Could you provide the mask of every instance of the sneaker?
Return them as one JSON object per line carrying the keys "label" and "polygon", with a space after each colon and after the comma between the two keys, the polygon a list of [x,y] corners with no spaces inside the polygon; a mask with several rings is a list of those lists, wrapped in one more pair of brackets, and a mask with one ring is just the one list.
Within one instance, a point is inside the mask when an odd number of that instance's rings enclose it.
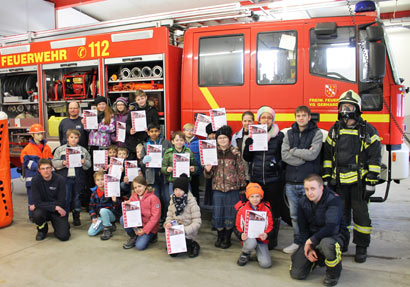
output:
{"label": "sneaker", "polygon": [[111,229],[112,231],[111,227],[104,227],[102,235],[100,236],[101,240],[107,240],[111,238],[112,237],[112,233]]}
{"label": "sneaker", "polygon": [[249,261],[250,254],[242,252],[239,258],[238,259],[237,264],[240,266],[245,266]]}
{"label": "sneaker", "polygon": [[137,237],[135,235],[134,237],[130,237],[128,241],[127,242],[123,244],[123,248],[126,249],[130,249],[134,247],[135,247]]}
{"label": "sneaker", "polygon": [[283,249],[283,252],[287,254],[293,254],[299,247],[299,245],[294,243],[292,243],[292,244]]}

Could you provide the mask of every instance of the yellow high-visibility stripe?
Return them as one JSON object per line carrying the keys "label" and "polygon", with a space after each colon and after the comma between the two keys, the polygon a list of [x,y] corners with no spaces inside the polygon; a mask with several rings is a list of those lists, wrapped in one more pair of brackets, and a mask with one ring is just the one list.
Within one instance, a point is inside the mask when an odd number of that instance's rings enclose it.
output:
{"label": "yellow high-visibility stripe", "polygon": [[324,160],[323,163],[323,167],[326,168],[331,168],[332,166],[332,162],[329,160]]}
{"label": "yellow high-visibility stripe", "polygon": [[358,130],[346,129],[341,129],[339,132],[340,135],[358,135]]}
{"label": "yellow high-visibility stripe", "polygon": [[335,146],[335,142],[328,136],[326,139],[326,140],[329,145],[334,147]]}
{"label": "yellow high-visibility stripe", "polygon": [[[362,117],[363,119],[373,123],[390,123],[390,114],[363,114]],[[218,104],[207,87],[199,87],[200,91],[208,103],[211,109],[215,109],[220,108]],[[294,113],[277,113],[275,116],[275,121],[282,122],[291,122],[295,121]],[[333,122],[337,121],[338,117],[338,113],[320,113],[320,122]],[[227,113],[227,121],[242,121],[242,113]]]}
{"label": "yellow high-visibility stripe", "polygon": [[47,223],[47,221],[46,221],[40,226],[41,225],[37,225],[38,229],[43,229]]}
{"label": "yellow high-visibility stripe", "polygon": [[376,173],[380,173],[381,169],[381,167],[377,165],[369,165],[369,171],[376,172]]}
{"label": "yellow high-visibility stripe", "polygon": [[371,234],[372,228],[373,227],[366,227],[358,225],[354,223],[354,227],[353,225],[354,230],[358,231],[360,233],[367,234]]}
{"label": "yellow high-visibility stripe", "polygon": [[331,261],[330,261],[326,259],[325,262],[326,266],[331,267],[335,267],[341,260],[341,253],[340,246],[338,242],[336,242],[335,245],[336,259]]}

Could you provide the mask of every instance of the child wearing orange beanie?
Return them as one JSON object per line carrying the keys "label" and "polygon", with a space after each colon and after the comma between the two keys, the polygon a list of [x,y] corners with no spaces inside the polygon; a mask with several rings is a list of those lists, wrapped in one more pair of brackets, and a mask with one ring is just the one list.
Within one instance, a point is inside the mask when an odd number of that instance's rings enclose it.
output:
{"label": "child wearing orange beanie", "polygon": [[[242,245],[243,245],[241,254],[237,262],[238,266],[243,266],[247,264],[249,260],[252,251],[256,249],[256,256],[260,267],[265,268],[271,267],[272,263],[268,247],[268,235],[273,229],[273,224],[272,213],[268,202],[262,202],[264,195],[264,191],[258,183],[251,182],[247,186],[245,195],[248,200],[244,203],[240,201],[234,206],[237,209],[236,224],[234,232],[241,241]],[[266,212],[266,225],[264,233],[260,234],[258,238],[249,238],[245,232],[245,228],[247,211],[253,211],[251,210]]]}

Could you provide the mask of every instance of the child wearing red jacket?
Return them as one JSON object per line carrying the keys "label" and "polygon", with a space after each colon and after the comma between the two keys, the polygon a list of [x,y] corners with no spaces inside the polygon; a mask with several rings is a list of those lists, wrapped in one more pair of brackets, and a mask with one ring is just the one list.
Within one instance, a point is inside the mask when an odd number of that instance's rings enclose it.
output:
{"label": "child wearing red jacket", "polygon": [[[235,233],[241,241],[242,245],[242,252],[237,262],[238,266],[243,266],[247,264],[252,251],[256,249],[256,254],[259,265],[263,268],[268,268],[272,266],[272,263],[268,247],[268,235],[273,229],[273,224],[272,213],[268,202],[262,202],[264,192],[259,184],[250,182],[247,186],[245,195],[248,201],[244,203],[240,200],[235,206],[237,213],[236,218]],[[246,214],[248,210],[258,211],[262,211],[266,212],[266,225],[264,233],[260,234],[258,238],[249,238],[245,232]]]}
{"label": "child wearing red jacket", "polygon": [[[130,237],[128,241],[123,246],[124,249],[130,249],[134,247],[138,250],[143,250],[147,248],[148,244],[156,239],[159,226],[159,222],[161,214],[161,206],[159,198],[154,193],[152,189],[148,185],[144,177],[142,176],[137,176],[132,183],[132,191],[130,199],[124,202],[125,204],[129,204],[134,201],[140,201],[141,217],[143,226],[136,228],[124,228],[127,233]],[[121,224],[124,226],[123,215],[120,219]]]}

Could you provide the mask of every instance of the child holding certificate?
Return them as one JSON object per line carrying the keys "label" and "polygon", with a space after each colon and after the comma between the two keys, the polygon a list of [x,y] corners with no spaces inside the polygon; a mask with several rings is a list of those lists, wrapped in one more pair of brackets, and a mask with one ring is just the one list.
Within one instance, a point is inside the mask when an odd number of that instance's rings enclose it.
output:
{"label": "child holding certificate", "polygon": [[[185,174],[182,174],[179,178],[175,179],[173,186],[174,190],[171,196],[170,204],[168,208],[166,222],[165,220],[164,227],[168,229],[175,225],[183,225],[185,234],[187,251],[190,258],[198,257],[200,248],[198,243],[194,240],[198,233],[201,223],[201,215],[199,207],[194,196],[189,191],[189,180]],[[173,253],[171,256],[175,256]]]}
{"label": "child holding certificate", "polygon": [[246,188],[246,192],[245,194],[248,201],[244,203],[240,200],[235,206],[237,213],[236,218],[235,233],[242,242],[242,252],[237,262],[238,266],[243,266],[248,263],[251,252],[256,249],[256,254],[259,265],[263,268],[269,268],[272,264],[268,246],[268,234],[273,230],[273,223],[271,210],[268,202],[262,202],[264,192],[259,184],[250,182]]}
{"label": "child holding certificate", "polygon": [[129,249],[134,247],[138,250],[142,250],[146,249],[149,243],[156,237],[159,227],[159,222],[161,214],[161,205],[157,196],[152,192],[152,188],[148,187],[147,183],[143,176],[137,176],[132,183],[132,193],[130,199],[123,203],[127,205],[132,205],[134,202],[139,201],[140,210],[142,222],[142,226],[138,226],[125,228],[124,221],[124,214],[121,218],[120,221],[130,238],[123,246],[124,249]]}
{"label": "child holding certificate", "polygon": [[[161,200],[162,207],[161,218],[162,222],[165,220],[166,210],[169,204],[169,193],[168,188],[166,184],[165,176],[161,172],[162,160],[166,150],[172,148],[172,144],[166,139],[162,136],[159,124],[155,124],[151,123],[148,127],[147,133],[149,137],[147,141],[144,145],[141,152],[142,164],[145,168],[145,177],[148,184],[154,188],[155,195]],[[150,151],[155,147],[159,146],[162,148],[161,153],[153,153]],[[152,167],[152,163],[156,160],[162,159],[158,167]],[[155,155],[161,155],[160,159],[159,156],[152,156]],[[157,166],[156,164],[153,166]]]}
{"label": "child holding certificate", "polygon": [[119,147],[125,147],[125,129],[126,123],[128,116],[128,110],[127,106],[128,104],[128,100],[124,97],[118,97],[114,103],[113,105],[114,111],[114,123],[116,128],[116,132],[111,134],[111,142],[114,143]]}
{"label": "child holding certificate", "polygon": [[191,175],[191,190],[197,201],[199,205],[200,203],[199,186],[200,182],[201,168],[201,164],[199,146],[199,140],[194,134],[194,125],[190,123],[186,123],[183,127],[183,131],[185,135],[186,141],[185,146],[191,150],[193,152],[195,159],[197,167],[197,171],[196,173]]}
{"label": "child holding certificate", "polygon": [[80,139],[80,131],[73,129],[69,129],[66,133],[67,142],[68,143],[57,148],[54,153],[52,163],[57,173],[65,177],[66,181],[66,212],[68,213],[72,210],[74,227],[81,225],[80,216],[81,207],[80,196],[81,191],[84,189],[85,177],[85,170],[88,170],[91,166],[91,157],[88,151],[83,147],[78,144]]}
{"label": "child holding certificate", "polygon": [[284,136],[275,122],[275,112],[270,106],[261,106],[257,113],[257,118],[258,124],[267,126],[268,142],[266,151],[250,151],[250,147],[253,143],[253,140],[250,136],[245,142],[245,146],[243,154],[243,158],[249,163],[249,171],[250,181],[260,184],[265,193],[265,198],[264,200],[269,202],[271,206],[274,219],[274,230],[271,237],[269,239],[269,249],[271,250],[277,246],[277,241],[280,224],[280,217],[281,205],[284,204],[282,195],[283,187],[281,148]]}
{"label": "child holding certificate", "polygon": [[225,249],[231,247],[231,235],[233,230],[235,219],[235,211],[234,206],[239,200],[239,196],[240,190],[245,189],[246,184],[245,169],[240,152],[230,144],[232,132],[230,126],[223,126],[216,131],[218,166],[206,165],[204,171],[205,178],[212,178],[213,202],[213,209],[212,216],[214,226],[217,230],[218,235],[215,243],[215,247]]}
{"label": "child holding certificate", "polygon": [[137,131],[133,126],[132,117],[132,111],[145,111],[146,123],[146,128],[150,123],[159,124],[159,118],[157,110],[151,106],[147,102],[147,95],[142,90],[138,90],[134,94],[130,94],[129,100],[130,103],[129,108],[129,115],[127,119],[126,126],[126,145],[129,151],[129,159],[136,160],[136,154],[134,153],[136,146],[140,143],[144,143],[147,139],[147,135],[145,130],[141,131]]}
{"label": "child holding certificate", "polygon": [[117,197],[105,197],[104,192],[104,171],[99,171],[94,173],[94,179],[96,186],[90,190],[92,191],[89,206],[89,213],[91,217],[92,223],[88,230],[88,236],[95,236],[102,231],[101,240],[107,240],[111,238],[113,233],[116,229],[115,222],[116,218],[114,212],[117,200]]}
{"label": "child holding certificate", "polygon": [[[174,172],[178,172],[188,174],[195,173],[197,169],[194,156],[191,150],[184,146],[185,142],[185,137],[184,133],[180,131],[177,131],[173,133],[171,140],[173,147],[165,151],[163,158],[161,172],[166,176],[169,183],[169,192],[165,204],[169,203],[169,197],[173,192],[173,183],[178,176],[174,176]],[[189,164],[186,169],[180,168],[174,159],[176,154],[189,154]]]}
{"label": "child holding certificate", "polygon": [[[115,133],[115,128],[112,109],[107,105],[107,98],[100,96],[95,97],[95,104],[97,108],[98,116],[98,129],[90,130],[88,142],[89,147],[91,152],[96,149],[101,148],[107,148],[111,143],[111,133]],[[82,122],[84,125],[84,118]]]}

